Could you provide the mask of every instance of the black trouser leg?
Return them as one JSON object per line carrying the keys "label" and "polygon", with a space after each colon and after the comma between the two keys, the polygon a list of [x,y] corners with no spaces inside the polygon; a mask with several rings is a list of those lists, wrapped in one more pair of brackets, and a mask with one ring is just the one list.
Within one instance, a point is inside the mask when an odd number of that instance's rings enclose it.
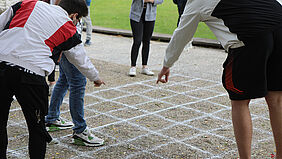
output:
{"label": "black trouser leg", "polygon": [[0,131],[0,141],[1,157],[5,158],[8,140],[7,137],[7,131],[6,129],[9,111],[11,101],[14,93],[21,107],[27,122],[29,133],[29,154],[31,159],[44,159],[46,150],[46,142],[51,142],[51,138],[46,130],[44,120],[44,116],[46,115],[48,107],[48,87],[46,83],[45,77],[25,73],[15,68],[8,66],[4,66],[0,64],[0,99],[1,105],[0,118],[1,122]]}
{"label": "black trouser leg", "polygon": [[145,21],[144,24],[143,31],[142,48],[142,65],[147,65],[148,60],[149,56],[150,45],[150,41],[153,33],[155,21]]}
{"label": "black trouser leg", "polygon": [[22,108],[28,126],[29,134],[29,154],[31,159],[44,159],[45,157],[46,147],[47,141],[50,141],[50,137],[45,127],[44,117],[47,113],[48,105],[48,87],[44,77],[36,76],[23,73],[23,75],[21,78],[21,83],[19,91],[16,92],[16,97],[18,101]]}
{"label": "black trouser leg", "polygon": [[10,82],[13,83],[15,79],[11,79],[12,81],[9,80],[5,73],[7,72],[7,71],[3,64],[0,64],[0,109],[1,107],[0,116],[0,157],[1,159],[5,159],[6,157],[8,141],[7,130],[7,123],[9,114],[9,110],[11,105],[13,93],[13,89],[9,87],[12,85],[9,85]]}
{"label": "black trouser leg", "polygon": [[1,159],[5,159],[6,158],[6,154],[8,142],[7,129],[7,124],[9,112],[10,107],[12,99],[12,95],[11,98],[5,97],[3,95],[2,90],[3,86],[1,84],[0,89],[1,91],[0,96],[0,100],[1,104],[0,105],[1,109],[0,114],[0,157]]}
{"label": "black trouser leg", "polygon": [[143,21],[141,18],[140,22],[138,22],[131,20],[130,21],[133,37],[133,44],[131,50],[131,66],[136,66],[137,56],[138,58],[139,49],[141,44],[143,33]]}

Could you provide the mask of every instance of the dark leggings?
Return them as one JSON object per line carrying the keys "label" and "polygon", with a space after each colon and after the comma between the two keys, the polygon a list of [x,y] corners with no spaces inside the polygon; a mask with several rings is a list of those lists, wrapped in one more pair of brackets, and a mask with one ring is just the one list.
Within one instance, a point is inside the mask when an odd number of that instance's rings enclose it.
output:
{"label": "dark leggings", "polygon": [[178,11],[179,15],[177,25],[178,27],[180,20],[182,14],[183,14],[187,1],[188,0],[180,0],[182,1],[178,1],[177,8],[178,6]]}
{"label": "dark leggings", "polygon": [[145,21],[145,10],[144,8],[140,21],[138,22],[131,20],[130,21],[132,31],[133,35],[133,43],[131,51],[131,66],[136,66],[137,56],[138,58],[139,49],[142,41],[142,65],[147,65],[149,54],[150,42],[154,28],[155,21]]}

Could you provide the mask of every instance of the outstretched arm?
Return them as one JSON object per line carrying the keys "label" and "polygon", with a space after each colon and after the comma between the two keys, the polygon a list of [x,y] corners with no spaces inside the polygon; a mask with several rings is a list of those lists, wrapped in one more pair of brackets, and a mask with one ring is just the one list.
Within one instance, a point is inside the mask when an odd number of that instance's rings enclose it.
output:
{"label": "outstretched arm", "polygon": [[14,5],[10,7],[4,12],[0,15],[0,32],[2,32],[8,22],[11,20],[12,16],[14,16],[15,12],[19,9],[22,2],[19,2]]}
{"label": "outstretched arm", "polygon": [[184,12],[181,17],[179,25],[175,30],[173,34],[166,50],[163,67],[164,66],[169,68],[177,61],[183,50],[186,45],[192,40],[193,36],[195,33],[198,25],[200,21],[200,14],[192,8],[188,7],[186,7]]}
{"label": "outstretched arm", "polygon": [[[181,18],[180,23],[178,27],[174,32],[172,37],[166,50],[166,52],[162,69],[158,75],[157,84],[158,82],[167,83],[170,74],[170,70],[169,68],[177,61],[185,46],[191,40],[193,36],[196,31],[198,24],[200,21],[200,14],[199,14],[192,9],[194,8],[187,8],[187,6]],[[165,76],[164,80],[163,76]]]}
{"label": "outstretched arm", "polygon": [[91,81],[94,82],[94,81],[98,81],[100,80],[99,75],[99,73],[88,57],[87,58],[86,52],[82,43],[78,44],[78,45],[67,51],[64,51],[64,53],[66,57],[69,61],[71,63],[85,76]]}

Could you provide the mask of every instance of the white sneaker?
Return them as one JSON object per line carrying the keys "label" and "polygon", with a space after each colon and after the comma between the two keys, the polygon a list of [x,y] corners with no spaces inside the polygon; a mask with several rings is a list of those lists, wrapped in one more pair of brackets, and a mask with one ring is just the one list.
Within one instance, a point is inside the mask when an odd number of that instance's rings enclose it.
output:
{"label": "white sneaker", "polygon": [[73,127],[75,125],[71,122],[65,121],[64,120],[60,118],[61,119],[58,119],[55,121],[51,123],[47,123],[46,126],[47,131],[51,132],[61,130],[69,129]]}
{"label": "white sneaker", "polygon": [[147,76],[153,76],[154,75],[154,71],[153,73],[149,68],[143,68],[142,67],[141,74],[149,75]]}
{"label": "white sneaker", "polygon": [[88,129],[88,126],[83,132],[78,134],[76,133],[73,134],[73,144],[75,144],[81,146],[86,146],[93,147],[100,146],[104,144],[104,140],[97,137],[90,132],[92,131]]}
{"label": "white sneaker", "polygon": [[136,67],[131,67],[128,74],[130,74],[128,75],[132,77],[136,76]]}
{"label": "white sneaker", "polygon": [[55,72],[59,72],[59,65],[56,65],[55,70]]}
{"label": "white sneaker", "polygon": [[58,139],[53,138],[50,143],[47,144],[52,145],[59,144],[60,143]]}

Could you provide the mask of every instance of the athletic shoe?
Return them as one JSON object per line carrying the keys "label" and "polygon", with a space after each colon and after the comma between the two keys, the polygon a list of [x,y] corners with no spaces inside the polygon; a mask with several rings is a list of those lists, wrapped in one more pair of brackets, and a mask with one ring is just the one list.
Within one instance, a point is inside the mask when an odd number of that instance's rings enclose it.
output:
{"label": "athletic shoe", "polygon": [[131,67],[128,74],[130,74],[128,75],[132,77],[136,76],[136,67]]}
{"label": "athletic shoe", "polygon": [[58,119],[55,121],[51,123],[47,123],[46,126],[47,131],[51,132],[61,130],[69,129],[73,127],[74,126],[72,122],[65,121],[60,118],[61,119]]}
{"label": "athletic shoe", "polygon": [[50,145],[60,144],[58,143],[60,143],[58,139],[52,138],[51,142],[47,143]]}
{"label": "athletic shoe", "polygon": [[97,137],[91,133],[91,129],[90,131],[87,127],[82,133],[74,133],[73,136],[73,144],[81,146],[85,146],[94,147],[100,146],[104,144],[104,140]]}
{"label": "athletic shoe", "polygon": [[55,71],[55,72],[59,72],[59,65],[56,64]]}
{"label": "athletic shoe", "polygon": [[153,76],[154,75],[154,71],[153,73],[149,68],[143,68],[142,67],[141,74],[149,75],[147,76]]}
{"label": "athletic shoe", "polygon": [[91,45],[91,41],[90,40],[86,40],[86,43],[85,41],[84,46],[90,46]]}

